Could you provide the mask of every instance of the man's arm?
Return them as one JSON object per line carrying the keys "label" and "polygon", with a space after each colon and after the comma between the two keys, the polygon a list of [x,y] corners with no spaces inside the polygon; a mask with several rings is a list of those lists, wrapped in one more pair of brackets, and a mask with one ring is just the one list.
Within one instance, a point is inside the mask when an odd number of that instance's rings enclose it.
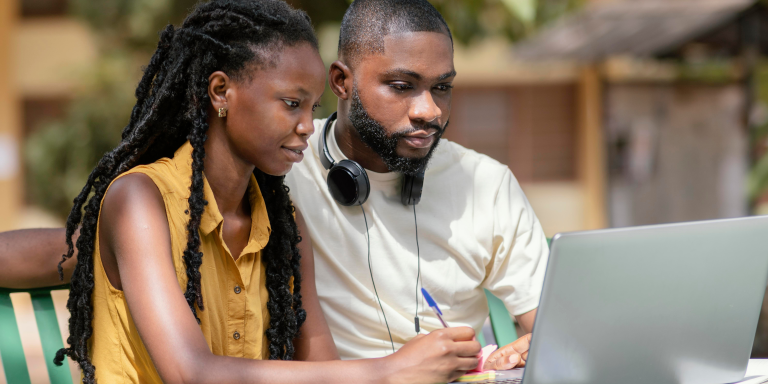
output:
{"label": "man's arm", "polygon": [[521,315],[515,316],[515,318],[525,333],[530,333],[532,332],[536,315],[537,309],[534,309]]}
{"label": "man's arm", "polygon": [[[29,229],[12,231],[0,233],[0,283],[0,287],[22,289],[38,287],[52,286],[69,283],[73,271],[77,261],[77,250],[74,256],[66,261],[62,266],[64,270],[64,281],[59,279],[57,266],[62,257],[67,251],[67,246],[65,242],[65,229],[61,228],[54,229]],[[76,231],[73,241],[77,239],[80,231]]]}
{"label": "man's arm", "polygon": [[485,364],[485,368],[498,369],[508,369],[525,366],[538,303],[540,297],[548,255],[548,248],[544,232],[521,188],[508,169],[500,185],[494,204],[494,225],[493,232],[494,238],[500,240],[497,244],[489,273],[483,287],[503,300],[510,311],[527,334],[510,344],[500,348],[491,355]]}

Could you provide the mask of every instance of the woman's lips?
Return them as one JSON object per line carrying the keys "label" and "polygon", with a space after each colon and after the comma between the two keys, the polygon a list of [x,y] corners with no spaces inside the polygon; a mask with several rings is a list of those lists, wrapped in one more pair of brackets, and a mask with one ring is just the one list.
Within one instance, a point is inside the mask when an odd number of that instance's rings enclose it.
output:
{"label": "woman's lips", "polygon": [[296,162],[297,163],[303,160],[304,155],[302,150],[283,147],[282,148],[287,155],[287,156],[292,162]]}

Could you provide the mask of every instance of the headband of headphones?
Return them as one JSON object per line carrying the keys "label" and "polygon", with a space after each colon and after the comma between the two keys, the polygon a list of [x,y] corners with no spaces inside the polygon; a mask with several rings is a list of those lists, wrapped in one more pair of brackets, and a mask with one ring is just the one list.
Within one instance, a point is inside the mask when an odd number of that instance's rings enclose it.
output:
{"label": "headband of headphones", "polygon": [[335,164],[335,162],[330,153],[327,143],[327,137],[329,130],[330,125],[337,119],[337,112],[333,112],[327,119],[324,125],[320,140],[321,140],[321,154],[320,159],[322,164],[326,170],[330,170]]}

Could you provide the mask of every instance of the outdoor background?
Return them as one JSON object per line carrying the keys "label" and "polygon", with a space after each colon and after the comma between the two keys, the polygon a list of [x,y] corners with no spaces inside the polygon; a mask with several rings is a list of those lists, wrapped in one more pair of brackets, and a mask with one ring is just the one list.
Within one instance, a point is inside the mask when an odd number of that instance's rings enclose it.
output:
{"label": "outdoor background", "polygon": [[[457,70],[450,127],[445,137],[508,164],[521,184],[549,236],[566,231],[732,217],[768,213],[768,65],[768,2],[751,0],[431,0],[447,19],[456,39],[455,62]],[[133,106],[135,86],[157,42],[159,30],[170,22],[178,25],[196,0],[0,0],[0,230],[62,226],[73,200],[97,160],[116,144]],[[288,0],[310,14],[320,37],[321,53],[327,66],[335,59],[339,24],[348,0]],[[768,304],[755,340],[754,357],[768,357]],[[318,119],[335,110],[335,97],[328,89]]]}

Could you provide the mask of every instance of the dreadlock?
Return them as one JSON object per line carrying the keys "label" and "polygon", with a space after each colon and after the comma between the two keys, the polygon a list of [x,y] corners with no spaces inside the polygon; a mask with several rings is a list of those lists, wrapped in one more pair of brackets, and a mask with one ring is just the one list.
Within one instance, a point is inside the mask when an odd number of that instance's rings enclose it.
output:
{"label": "dreadlock", "polygon": [[[92,293],[94,286],[94,243],[101,201],[110,183],[119,175],[138,165],[149,164],[163,157],[172,157],[175,151],[188,140],[193,146],[187,245],[183,255],[188,280],[184,296],[198,322],[197,310],[204,310],[200,270],[203,254],[199,250],[201,241],[198,231],[206,204],[203,193],[203,177],[209,98],[207,91],[209,74],[219,70],[236,79],[249,69],[274,64],[272,56],[283,47],[309,42],[316,50],[318,44],[308,16],[279,0],[214,0],[197,6],[177,30],[170,24],[161,32],[157,48],[145,69],[135,93],[137,100],[118,146],[103,156],[89,176],[85,185],[76,198],[66,224],[68,250],[59,264],[59,275],[63,275],[61,263],[73,256],[74,246],[71,238],[77,228],[81,227],[76,246],[79,252],[78,261],[73,274],[67,307],[70,311],[68,348],[59,349],[53,362],[60,366],[66,355],[77,361],[84,373],[83,383],[95,383],[95,366],[91,363],[88,352],[88,341],[92,334]],[[254,173],[265,202],[272,230],[268,243],[262,252],[266,267],[270,326],[265,332],[269,342],[270,359],[291,360],[294,353],[293,341],[306,317],[301,301],[301,278],[297,245],[301,240],[293,215],[294,209],[282,177],[270,176],[256,169]],[[293,277],[293,294],[288,286]]]}

